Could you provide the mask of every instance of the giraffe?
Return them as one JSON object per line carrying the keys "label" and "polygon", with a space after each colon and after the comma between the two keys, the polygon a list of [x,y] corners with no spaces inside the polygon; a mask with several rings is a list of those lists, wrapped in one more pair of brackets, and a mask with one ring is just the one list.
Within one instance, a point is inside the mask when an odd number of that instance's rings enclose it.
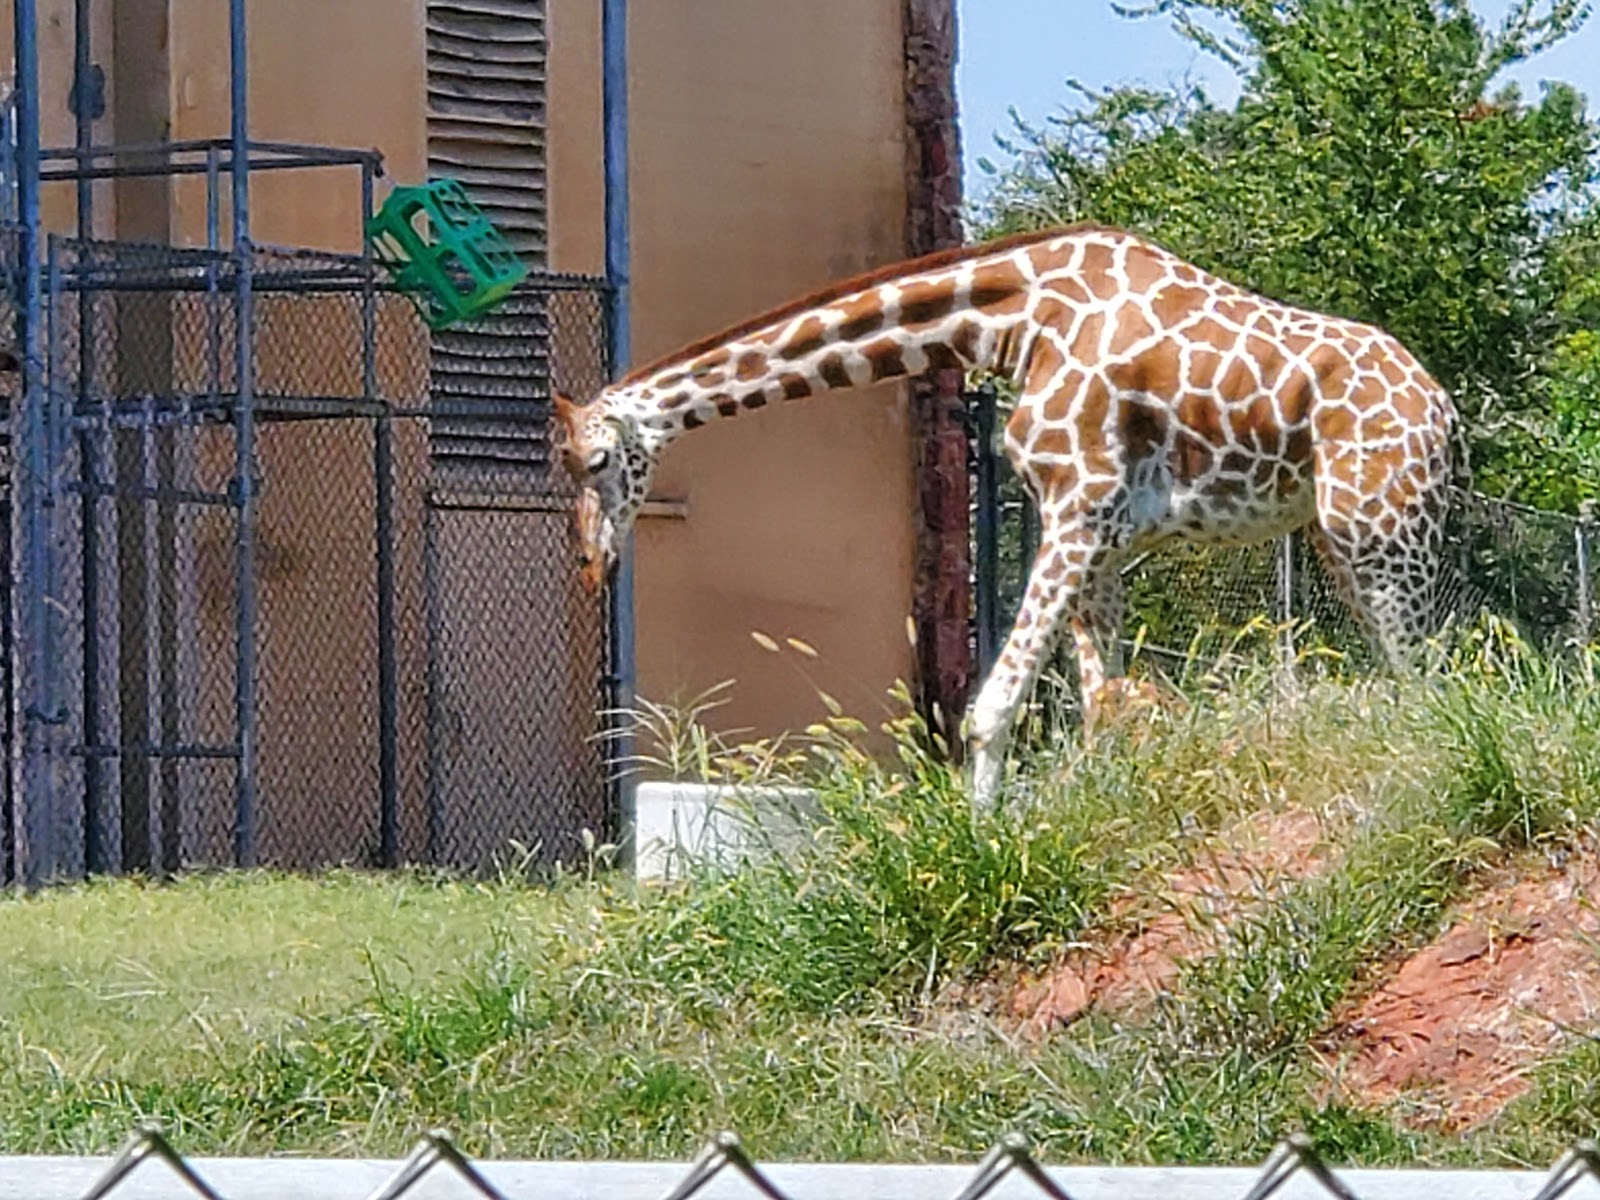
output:
{"label": "giraffe", "polygon": [[610,384],[587,406],[557,395],[554,410],[565,464],[580,489],[576,518],[583,577],[597,589],[645,498],[656,461],[673,439],[710,421],[784,401],[945,367],[1007,376],[1019,395],[1004,431],[1004,450],[1040,511],[1041,537],[1014,627],[966,716],[974,809],[988,812],[998,798],[1011,727],[1058,635],[1069,625],[1075,643],[1085,729],[1093,729],[1102,696],[1114,696],[1122,680],[1123,567],[1130,557],[1171,539],[1245,545],[1304,529],[1352,612],[1396,663],[1432,630],[1458,417],[1448,395],[1399,341],[1376,327],[1279,303],[1225,282],[1132,232],[1084,224],[941,252],[850,279],[683,348]]}

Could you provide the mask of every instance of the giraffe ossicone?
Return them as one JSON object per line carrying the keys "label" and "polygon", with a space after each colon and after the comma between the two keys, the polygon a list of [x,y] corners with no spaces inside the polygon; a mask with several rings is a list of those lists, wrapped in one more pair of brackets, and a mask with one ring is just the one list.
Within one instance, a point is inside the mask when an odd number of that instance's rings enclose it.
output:
{"label": "giraffe ossicone", "polygon": [[1126,231],[1081,225],[935,254],[853,278],[731,328],[630,373],[583,406],[557,396],[555,412],[564,461],[581,490],[577,521],[585,579],[598,587],[646,496],[655,463],[674,438],[709,421],[819,393],[946,368],[987,371],[1010,379],[1019,399],[1005,430],[1005,451],[1040,510],[1042,536],[1014,626],[968,717],[974,807],[989,810],[998,798],[1011,726],[1056,638],[1069,626],[1077,649],[1085,723],[1092,726],[1106,680],[1120,676],[1124,600],[1121,569],[1130,557],[1169,540],[1248,545],[1303,528],[1332,574],[1344,600],[1390,657],[1399,661],[1434,628],[1457,417],[1447,393],[1396,338],[1373,326],[1301,309],[1245,291]]}

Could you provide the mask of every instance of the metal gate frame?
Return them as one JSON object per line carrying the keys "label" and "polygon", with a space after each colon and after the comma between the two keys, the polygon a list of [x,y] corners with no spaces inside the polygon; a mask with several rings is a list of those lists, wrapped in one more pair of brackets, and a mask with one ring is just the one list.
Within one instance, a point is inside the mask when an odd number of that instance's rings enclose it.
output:
{"label": "metal gate frame", "polygon": [[[364,257],[257,249],[251,253],[251,423],[240,421],[240,362],[224,346],[246,326],[234,253],[51,238],[46,258],[47,401],[36,437],[38,487],[24,511],[44,532],[36,578],[46,599],[42,624],[23,628],[18,646],[35,648],[48,721],[29,714],[38,736],[24,776],[37,785],[19,816],[13,871],[26,886],[77,874],[131,869],[164,873],[195,863],[305,866],[352,860],[377,867],[422,860],[472,869],[489,866],[507,838],[544,843],[541,859],[571,857],[582,840],[537,811],[516,816],[499,797],[513,765],[499,764],[493,734],[530,698],[541,710],[501,734],[578,772],[549,798],[604,841],[616,837],[618,817],[602,748],[592,744],[574,760],[569,725],[608,709],[614,684],[599,606],[576,626],[579,640],[592,647],[593,693],[577,713],[526,670],[495,696],[482,630],[505,624],[504,609],[463,607],[475,562],[502,579],[519,552],[548,583],[525,591],[554,597],[576,571],[565,542],[572,498],[558,474],[525,473],[526,489],[507,494],[502,471],[476,490],[455,462],[443,476],[427,448],[436,421],[455,429],[462,418],[518,423],[542,437],[545,406],[397,392],[376,348],[381,326],[427,360],[423,323]],[[275,638],[255,542],[262,510],[306,482],[263,463],[262,449],[306,431],[336,431],[341,444],[369,437],[368,481],[355,488],[371,518],[376,685],[354,688],[376,706],[375,845],[282,860],[263,839],[261,715],[263,673],[302,670],[257,646],[262,631]],[[231,722],[197,736],[197,650],[191,648],[194,606],[227,598],[195,590],[192,527],[196,513],[226,514],[233,602],[231,645],[220,651],[235,669]],[[566,356],[566,379],[576,387],[599,387],[606,373],[605,287],[593,278],[531,278],[517,300]],[[279,364],[297,329],[315,329],[334,315],[360,313],[345,342],[360,345],[360,380],[347,394],[303,394],[259,373]],[[399,746],[402,684],[397,643],[407,628],[396,558],[422,539],[422,601],[427,682],[426,769],[412,746]],[[171,336],[156,362],[190,362],[192,375],[132,392],[109,359],[139,358],[143,344],[128,310],[144,300]],[[232,809],[224,817],[204,798],[180,794],[179,777],[220,764],[231,767]],[[437,706],[447,690],[489,715],[464,733],[492,738],[440,756],[441,730],[462,720]],[[426,796],[426,841],[403,836],[402,793],[408,780]],[[449,522],[487,522],[503,537],[479,544],[446,537]],[[195,474],[196,443],[210,439],[211,477]],[[176,346],[179,309],[192,317],[186,355]],[[194,831],[227,825],[227,851]],[[228,477],[215,471],[218,440],[230,441]],[[127,780],[152,780],[144,814]],[[422,496],[421,528],[396,526]],[[456,546],[453,574],[441,576],[441,545]],[[581,679],[586,652],[563,669]],[[396,456],[400,434],[412,452]]]}

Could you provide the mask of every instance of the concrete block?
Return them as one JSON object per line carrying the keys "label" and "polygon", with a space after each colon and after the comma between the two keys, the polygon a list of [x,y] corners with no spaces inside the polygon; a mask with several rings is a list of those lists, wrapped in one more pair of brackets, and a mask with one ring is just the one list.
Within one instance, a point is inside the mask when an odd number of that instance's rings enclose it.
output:
{"label": "concrete block", "polygon": [[727,868],[773,853],[788,854],[808,840],[818,812],[814,793],[800,788],[748,787],[681,782],[642,782],[635,792],[635,875],[638,880],[669,880],[681,878],[695,863]]}

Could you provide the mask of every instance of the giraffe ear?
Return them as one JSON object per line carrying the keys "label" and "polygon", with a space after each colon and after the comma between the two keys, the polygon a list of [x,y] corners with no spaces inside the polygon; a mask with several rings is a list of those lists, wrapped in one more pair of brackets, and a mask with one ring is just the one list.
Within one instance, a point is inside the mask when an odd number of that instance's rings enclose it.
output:
{"label": "giraffe ear", "polygon": [[575,437],[578,431],[581,418],[581,407],[575,403],[564,393],[557,391],[552,394],[552,409],[555,420],[566,441],[570,443]]}

